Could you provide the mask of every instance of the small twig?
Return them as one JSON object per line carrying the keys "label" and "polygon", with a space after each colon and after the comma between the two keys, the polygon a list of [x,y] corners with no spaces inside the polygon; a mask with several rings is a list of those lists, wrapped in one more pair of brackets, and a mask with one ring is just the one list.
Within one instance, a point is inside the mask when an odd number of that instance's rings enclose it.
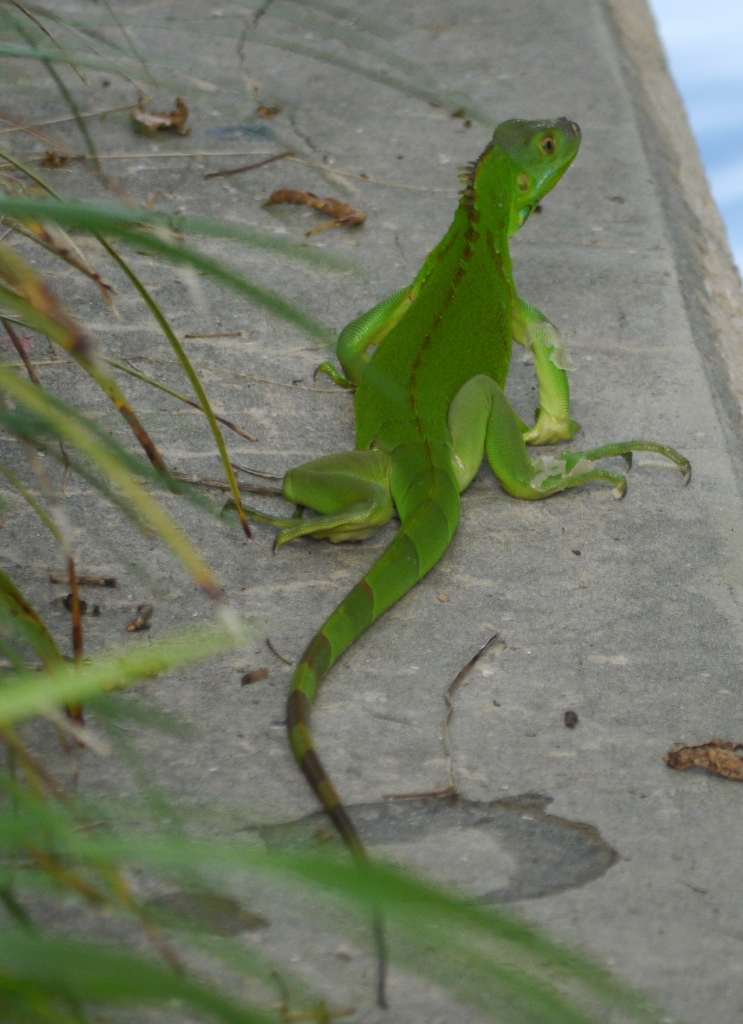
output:
{"label": "small twig", "polygon": [[356,173],[339,169],[319,162],[291,155],[288,159],[334,175],[358,180],[386,187],[414,191],[450,194],[456,194],[454,190],[423,186],[410,185],[392,182],[386,180],[373,178],[363,173]]}
{"label": "small twig", "polygon": [[26,352],[21,339],[10,322],[3,317],[0,319],[12,343],[21,359],[31,381],[37,386],[41,387],[40,381],[34,370],[33,365]]}
{"label": "small twig", "polygon": [[[174,474],[174,479],[186,483],[197,486],[209,487],[227,492],[231,489],[226,482],[209,478],[198,478],[194,476],[189,477],[185,475]],[[281,489],[238,482],[238,488],[241,492],[254,493],[262,496],[273,497],[284,497]]]}
{"label": "small twig", "polygon": [[191,333],[183,335],[185,339],[210,339],[219,338],[242,337],[244,332],[241,329],[236,331],[215,332],[207,333]]}
{"label": "small twig", "polygon": [[[208,370],[235,378],[239,378],[253,382],[288,388],[295,390],[305,390],[318,393],[349,396],[354,394],[347,389],[335,387],[331,388],[324,388],[296,383],[289,383],[240,372],[219,365],[201,361],[198,365],[194,363],[194,368],[200,371]],[[131,357],[130,362],[134,360],[138,362],[143,361],[171,366],[177,365],[170,361],[161,359],[145,354],[139,354]],[[44,365],[38,361],[34,361],[34,365]]]}
{"label": "small twig", "polygon": [[284,474],[275,474],[246,467],[245,467],[233,461],[231,463],[234,469],[240,472],[247,473],[261,478],[268,479],[279,480],[283,479]]}
{"label": "small twig", "polygon": [[285,664],[289,666],[294,666],[295,662],[281,654],[274,646],[270,638],[266,638],[266,644],[269,650],[280,660]]}
{"label": "small twig", "polygon": [[290,388],[295,390],[299,389],[326,394],[342,394],[346,395],[354,393],[347,389],[335,387],[336,388],[323,388],[297,383],[291,383],[283,382],[243,373],[235,373],[220,367],[207,367],[217,372],[228,373],[232,376],[237,376],[258,383],[262,383],[274,386]]}
{"label": "small twig", "polygon": [[417,799],[423,798],[444,796],[449,795],[455,795],[456,791],[455,787],[450,785],[442,789],[418,792],[383,794],[383,800],[390,800]]}
{"label": "small twig", "polygon": [[[98,155],[100,160],[137,159],[182,159],[212,157],[231,157],[260,155],[260,151],[247,152],[243,150],[230,151],[212,150],[190,150],[185,149],[177,151],[124,151]],[[79,160],[88,159],[86,153],[70,154],[70,159]],[[44,157],[37,155],[26,158],[28,163],[43,161]],[[9,129],[0,129],[0,135],[10,132],[22,130],[21,126]],[[130,109],[138,104],[128,104],[124,107],[112,109]],[[57,145],[57,143],[42,139],[50,145]],[[0,121],[9,119],[0,115]],[[62,118],[61,121],[73,120],[71,118]],[[54,121],[48,123],[58,123]]]}
{"label": "small twig", "polygon": [[[54,365],[71,364],[73,360],[68,359],[50,358],[52,359],[40,360],[29,360],[29,365],[33,367],[39,366]],[[9,367],[16,368],[26,365],[25,361],[21,363],[9,363],[3,364]]]}
{"label": "small twig", "polygon": [[[114,577],[106,577],[86,575],[77,576],[77,583],[81,585],[97,586],[111,588],[118,586],[118,579]],[[50,572],[49,579],[51,583],[68,583],[68,578],[66,574]]]}
{"label": "small twig", "polygon": [[[444,701],[447,709],[442,734],[442,739],[448,762],[449,791],[457,793],[457,784],[450,738],[450,728],[454,710],[453,698],[463,682],[474,666],[487,651],[499,639],[496,632],[482,645],[471,659],[459,671],[445,692]],[[506,649],[504,644],[502,649]]]}
{"label": "small twig", "polygon": [[[204,413],[204,408],[200,403],[166,386],[142,373],[134,366],[131,360],[126,360],[130,364],[128,367],[118,361],[110,359],[104,357],[104,361],[115,368],[127,373],[155,388]],[[258,442],[257,438],[225,418],[215,414],[215,419],[223,425],[245,439],[251,442]]]}
{"label": "small twig", "polygon": [[287,150],[280,153],[272,155],[259,161],[244,165],[235,168],[206,172],[202,175],[204,179],[229,176],[259,168],[284,158],[292,157],[294,155],[292,150]]}

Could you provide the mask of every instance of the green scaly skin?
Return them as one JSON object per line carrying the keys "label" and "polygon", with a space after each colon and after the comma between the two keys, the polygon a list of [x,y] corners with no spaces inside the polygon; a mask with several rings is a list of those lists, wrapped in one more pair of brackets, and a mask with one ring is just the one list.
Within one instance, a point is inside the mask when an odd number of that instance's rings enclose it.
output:
{"label": "green scaly skin", "polygon": [[[670,458],[689,479],[690,463],[674,450],[654,442],[627,441],[592,450],[531,459],[525,447],[570,439],[577,428],[570,415],[564,344],[557,330],[540,312],[519,298],[513,282],[508,240],[568,168],[581,144],[579,126],[563,118],[546,122],[508,121],[497,127],[492,142],[462,176],[464,187],[451,227],[425,261],[415,280],[348,325],[339,337],[337,352],[345,377],[329,363],[317,368],[345,387],[355,387],[356,451],[326,456],[287,473],[282,493],[299,507],[315,510],[316,516],[283,518],[246,510],[251,516],[279,527],[276,547],[303,534],[338,541],[365,539],[398,512],[401,527],[384,553],[336,608],[310,642],[294,673],[288,700],[287,724],[292,750],[307,779],[354,857],[363,862],[365,849],[351,819],[316,752],[310,728],[310,710],[322,678],[348,647],[437,563],[447,549],[458,523],[460,497],[486,456],[506,493],[528,501],[592,481],[608,481],[621,498],[626,488],[625,476],[595,467],[596,459],[620,455],[629,467],[633,450],[652,450]],[[541,403],[531,429],[514,414],[503,393],[514,340],[533,351]],[[378,1001],[384,1002],[383,979],[380,975]]]}

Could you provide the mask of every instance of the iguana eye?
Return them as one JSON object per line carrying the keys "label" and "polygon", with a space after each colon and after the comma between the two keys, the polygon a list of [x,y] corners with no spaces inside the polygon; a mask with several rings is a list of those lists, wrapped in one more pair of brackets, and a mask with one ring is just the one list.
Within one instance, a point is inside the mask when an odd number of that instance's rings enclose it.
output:
{"label": "iguana eye", "polygon": [[546,136],[540,143],[540,147],[543,153],[550,155],[555,152],[556,145],[554,137],[550,136]]}
{"label": "iguana eye", "polygon": [[517,182],[517,186],[520,191],[525,192],[529,190],[530,186],[529,177],[525,174],[522,173],[518,175]]}

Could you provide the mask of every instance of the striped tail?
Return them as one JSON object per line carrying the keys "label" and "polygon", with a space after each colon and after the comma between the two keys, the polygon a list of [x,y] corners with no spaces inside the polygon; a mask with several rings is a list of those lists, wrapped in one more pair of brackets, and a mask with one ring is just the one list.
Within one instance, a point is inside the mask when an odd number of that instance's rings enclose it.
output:
{"label": "striped tail", "polygon": [[439,560],[450,543],[458,519],[459,495],[453,480],[446,474],[435,473],[437,480],[433,497],[426,501],[403,523],[394,539],[377,561],[332,613],[310,643],[294,673],[288,699],[287,724],[290,742],[297,761],[308,781],[356,861],[366,860],[366,851],[352,821],[316,752],[310,726],[310,710],[321,680],[346,649],[378,618],[417,583]]}

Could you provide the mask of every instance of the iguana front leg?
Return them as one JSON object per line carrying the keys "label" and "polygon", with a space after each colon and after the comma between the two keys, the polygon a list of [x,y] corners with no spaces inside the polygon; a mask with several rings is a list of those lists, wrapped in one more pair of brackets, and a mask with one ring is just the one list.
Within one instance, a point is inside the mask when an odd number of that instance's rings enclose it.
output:
{"label": "iguana front leg", "polygon": [[415,296],[414,286],[408,286],[389,296],[365,313],[348,324],[339,335],[336,352],[345,374],[344,378],[330,362],[324,362],[317,367],[315,374],[326,373],[334,383],[346,388],[353,388],[360,382],[363,372],[371,357],[371,349],[378,345],[397,323],[408,309]]}
{"label": "iguana front leg", "polygon": [[533,353],[536,373],[539,389],[539,406],[534,427],[523,429],[523,440],[530,445],[543,445],[571,439],[579,425],[570,419],[569,385],[566,372],[568,365],[565,343],[557,329],[539,310],[517,297],[514,308],[512,326],[514,340]]}

